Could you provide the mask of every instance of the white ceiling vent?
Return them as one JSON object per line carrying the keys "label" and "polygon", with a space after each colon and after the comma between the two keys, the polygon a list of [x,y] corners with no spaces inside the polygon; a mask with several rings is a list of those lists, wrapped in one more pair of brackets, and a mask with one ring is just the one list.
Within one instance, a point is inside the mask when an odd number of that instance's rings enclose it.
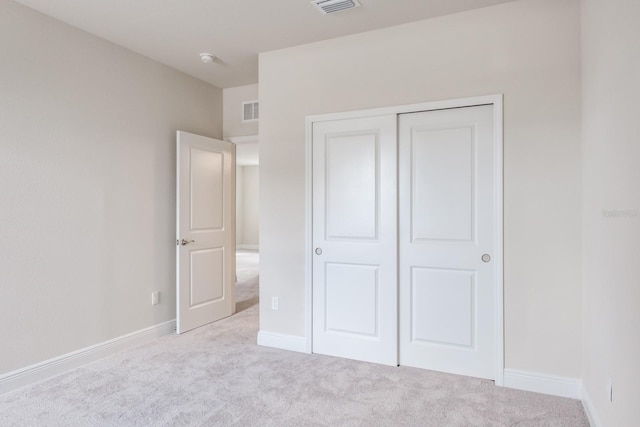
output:
{"label": "white ceiling vent", "polygon": [[259,119],[259,103],[256,99],[256,101],[248,101],[242,103],[242,111],[243,109],[242,120],[244,122],[251,121],[255,121]]}
{"label": "white ceiling vent", "polygon": [[360,6],[359,2],[356,0],[312,0],[312,3],[324,14],[329,14],[349,9]]}

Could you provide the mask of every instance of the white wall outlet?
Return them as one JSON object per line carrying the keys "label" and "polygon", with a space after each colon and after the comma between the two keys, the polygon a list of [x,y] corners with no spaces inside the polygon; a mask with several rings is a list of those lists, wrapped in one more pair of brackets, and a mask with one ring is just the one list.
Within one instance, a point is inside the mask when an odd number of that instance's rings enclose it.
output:
{"label": "white wall outlet", "polygon": [[610,403],[611,402],[612,402],[613,393],[612,390],[612,379],[610,375],[608,375],[607,378],[608,379],[607,384],[607,397]]}
{"label": "white wall outlet", "polygon": [[278,310],[279,308],[279,298],[277,297],[272,297],[272,310]]}
{"label": "white wall outlet", "polygon": [[152,305],[156,305],[159,304],[159,291],[155,291],[151,293],[151,303]]}

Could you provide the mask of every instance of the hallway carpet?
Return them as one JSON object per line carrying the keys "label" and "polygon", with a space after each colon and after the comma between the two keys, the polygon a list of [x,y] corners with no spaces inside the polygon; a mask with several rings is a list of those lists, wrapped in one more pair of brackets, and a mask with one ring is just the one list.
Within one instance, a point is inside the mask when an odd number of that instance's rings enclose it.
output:
{"label": "hallway carpet", "polygon": [[496,387],[489,381],[405,367],[396,368],[317,355],[308,355],[257,346],[258,318],[257,254],[246,252],[239,255],[237,292],[239,312],[234,316],[178,336],[166,336],[34,385],[0,396],[0,426],[291,426],[502,426],[535,427],[548,426],[583,427],[589,426],[579,401]]}

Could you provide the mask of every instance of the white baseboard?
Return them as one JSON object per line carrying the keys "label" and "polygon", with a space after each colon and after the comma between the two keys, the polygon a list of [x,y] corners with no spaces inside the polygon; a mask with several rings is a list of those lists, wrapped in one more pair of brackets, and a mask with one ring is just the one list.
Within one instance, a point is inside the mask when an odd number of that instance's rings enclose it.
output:
{"label": "white baseboard", "polygon": [[579,379],[563,377],[547,374],[543,374],[512,369],[504,369],[504,387],[552,395],[577,399],[581,399],[582,395],[582,381]]}
{"label": "white baseboard", "polygon": [[582,403],[589,422],[591,427],[602,427],[603,425],[598,416],[593,403],[585,387],[583,385],[582,392]]}
{"label": "white baseboard", "polygon": [[25,367],[17,370],[0,375],[0,394],[31,384],[48,379],[67,371],[138,345],[148,340],[175,332],[176,321],[172,320],[143,329],[106,341]]}
{"label": "white baseboard", "polygon": [[259,250],[259,245],[243,244],[241,244],[236,246],[236,249],[243,250]]}
{"label": "white baseboard", "polygon": [[270,332],[258,331],[257,344],[261,346],[271,347],[281,349],[304,353],[306,353],[306,341],[305,337],[274,333]]}

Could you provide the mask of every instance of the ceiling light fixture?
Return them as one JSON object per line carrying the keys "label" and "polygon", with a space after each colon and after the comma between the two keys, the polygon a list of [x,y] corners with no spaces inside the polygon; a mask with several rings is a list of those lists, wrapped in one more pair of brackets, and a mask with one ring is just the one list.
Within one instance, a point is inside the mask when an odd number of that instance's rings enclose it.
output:
{"label": "ceiling light fixture", "polygon": [[208,63],[213,63],[216,58],[216,56],[210,53],[202,53],[201,52],[200,57],[203,63],[207,64]]}

